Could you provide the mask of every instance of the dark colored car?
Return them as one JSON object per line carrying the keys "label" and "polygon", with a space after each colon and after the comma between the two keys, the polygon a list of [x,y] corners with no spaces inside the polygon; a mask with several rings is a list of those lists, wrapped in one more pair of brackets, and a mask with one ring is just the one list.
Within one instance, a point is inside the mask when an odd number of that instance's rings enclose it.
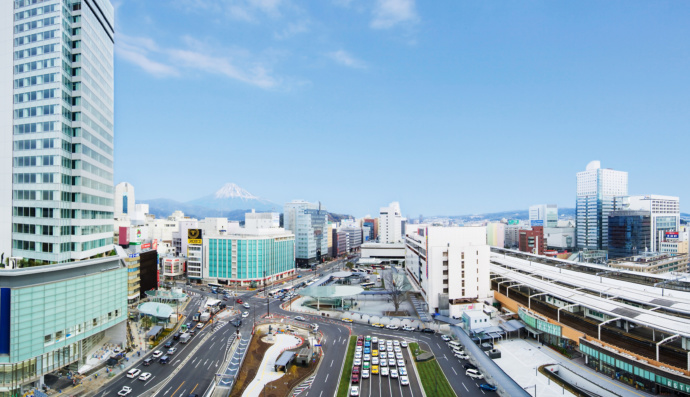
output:
{"label": "dark colored car", "polygon": [[188,333],[193,336],[193,334],[194,336],[196,332],[194,328],[193,328],[189,330]]}
{"label": "dark colored car", "polygon": [[240,319],[236,319],[232,321],[232,325],[236,327],[240,327],[242,324],[242,320]]}
{"label": "dark colored car", "polygon": [[175,340],[179,340],[180,339],[180,335],[182,335],[178,332],[177,332],[173,335],[173,339]]}
{"label": "dark colored car", "polygon": [[466,369],[476,369],[474,370],[479,369],[476,366],[469,363],[467,363],[463,365],[463,368]]}
{"label": "dark colored car", "polygon": [[168,349],[172,347],[173,345],[173,341],[170,340],[168,341],[164,344],[164,347]]}
{"label": "dark colored car", "polygon": [[497,390],[496,386],[491,385],[487,383],[482,383],[484,384],[480,384],[479,387],[480,389],[486,391],[490,391],[494,392]]}
{"label": "dark colored car", "polygon": [[359,374],[354,374],[354,373],[352,374],[351,383],[355,384],[353,383],[359,383]]}
{"label": "dark colored car", "polygon": [[434,334],[436,332],[432,329],[428,328],[425,328],[421,330],[421,332],[426,333]]}
{"label": "dark colored car", "polygon": [[143,361],[143,365],[145,366],[149,366],[153,362],[153,358],[149,358],[151,357],[147,358]]}

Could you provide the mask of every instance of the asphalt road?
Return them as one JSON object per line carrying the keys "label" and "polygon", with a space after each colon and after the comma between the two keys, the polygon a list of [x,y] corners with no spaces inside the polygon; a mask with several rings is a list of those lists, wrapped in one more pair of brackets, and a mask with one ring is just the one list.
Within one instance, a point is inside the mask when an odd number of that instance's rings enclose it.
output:
{"label": "asphalt road", "polygon": [[[166,381],[156,397],[186,397],[190,394],[202,395],[209,388],[217,373],[223,370],[221,366],[226,357],[228,347],[232,335],[237,329],[229,323],[219,322],[206,326],[185,345],[177,344],[178,351],[168,365],[155,362],[146,368],[141,362],[135,367],[153,375],[147,382],[122,376],[98,391],[97,396],[114,396],[125,385],[133,388],[132,396],[138,396]],[[305,316],[310,323],[317,323],[324,336],[322,346],[324,354],[322,363],[314,377],[311,386],[300,395],[307,397],[331,397],[335,393],[351,333],[420,342],[423,349],[434,353],[451,385],[458,394],[464,396],[481,396],[485,393],[478,388],[479,381],[475,381],[466,376],[463,362],[454,357],[451,350],[439,336],[396,330],[379,329],[366,325],[348,324],[316,316]],[[416,397],[421,396],[420,386],[411,370],[413,366],[407,350],[403,348],[403,353],[408,360],[410,386],[400,386],[398,379],[376,375],[362,381],[362,396],[395,396]],[[294,317],[294,313],[280,309],[280,301],[255,298],[256,292],[239,292],[239,297],[250,304],[249,317],[245,318],[239,330],[246,338],[251,332],[254,317],[258,318],[269,309],[270,313]],[[320,268],[315,272],[300,272],[305,275],[326,273],[345,264],[345,259]],[[191,321],[191,315],[197,311],[201,300],[197,295],[187,308],[187,321]],[[173,379],[168,381],[169,375],[179,366],[183,367]],[[208,297],[217,298],[217,295],[188,288]],[[194,354],[189,353],[199,347]],[[225,303],[233,304],[232,300]]]}

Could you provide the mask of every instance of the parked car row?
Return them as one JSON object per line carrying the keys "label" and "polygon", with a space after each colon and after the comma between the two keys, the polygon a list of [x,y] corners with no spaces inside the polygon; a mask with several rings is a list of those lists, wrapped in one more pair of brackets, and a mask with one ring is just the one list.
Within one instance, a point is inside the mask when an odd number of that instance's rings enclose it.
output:
{"label": "parked car row", "polygon": [[385,340],[367,335],[366,336],[360,335],[357,339],[353,362],[351,381],[350,396],[359,396],[359,384],[361,379],[366,379],[373,375],[385,376],[389,376],[394,379],[398,379],[402,386],[409,386],[409,379],[406,366],[406,362],[402,353],[402,348],[407,348],[407,342],[395,340]]}

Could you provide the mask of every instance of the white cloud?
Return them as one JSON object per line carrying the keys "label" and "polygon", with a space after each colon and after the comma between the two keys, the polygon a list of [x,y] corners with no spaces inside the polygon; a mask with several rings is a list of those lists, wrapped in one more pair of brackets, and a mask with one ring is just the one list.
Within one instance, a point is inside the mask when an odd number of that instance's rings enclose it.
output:
{"label": "white cloud", "polygon": [[367,68],[367,64],[362,61],[357,59],[350,54],[346,51],[341,49],[342,50],[335,51],[327,54],[331,59],[340,64],[352,68],[363,69]]}
{"label": "white cloud", "polygon": [[[206,46],[190,37],[183,37],[183,42],[190,48],[164,48],[157,45],[154,40],[144,37],[131,37],[119,33],[116,48],[117,55],[147,72],[157,77],[180,77],[183,71],[198,71],[206,73],[219,74],[238,81],[265,89],[276,87],[280,82],[273,76],[268,68],[259,62],[252,60],[252,56],[247,51],[239,50],[230,52],[223,51],[224,56],[213,55],[214,51],[210,46]],[[198,51],[200,47],[204,51]]]}
{"label": "white cloud", "polygon": [[377,0],[373,12],[373,18],[371,22],[371,27],[375,29],[386,29],[391,28],[400,23],[409,22],[416,22],[418,18],[415,8],[415,0]]}
{"label": "white cloud", "polygon": [[186,0],[176,0],[174,3],[190,12],[196,11],[197,12],[201,11],[205,13],[211,12],[213,14],[224,14],[233,19],[249,22],[256,22],[261,14],[274,18],[281,16],[281,9],[286,1],[282,0]]}

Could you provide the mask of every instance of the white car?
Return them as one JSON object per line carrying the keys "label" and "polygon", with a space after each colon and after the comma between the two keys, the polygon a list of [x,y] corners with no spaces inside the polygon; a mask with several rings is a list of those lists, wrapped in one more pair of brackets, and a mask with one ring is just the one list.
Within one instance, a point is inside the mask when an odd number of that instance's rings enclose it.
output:
{"label": "white car", "polygon": [[451,340],[451,338],[450,337],[446,335],[443,335],[441,336],[442,340],[446,341],[446,342]]}
{"label": "white car", "polygon": [[366,361],[371,361],[371,355],[369,354],[364,354],[363,360]]}
{"label": "white car", "polygon": [[402,353],[396,353],[395,357],[396,357],[397,360],[402,360],[403,358],[403,357]]}
{"label": "white car", "polygon": [[387,361],[386,359],[382,359],[380,362],[380,366],[382,367],[386,367],[387,365]]}
{"label": "white car", "polygon": [[373,366],[374,365],[379,365],[379,358],[377,357],[373,357],[371,362]]}
{"label": "white car", "polygon": [[401,353],[402,350],[401,347],[397,346],[395,346],[394,351],[397,353]]}
{"label": "white car", "polygon": [[389,375],[389,371],[388,367],[382,367],[380,370],[380,375],[383,376],[387,376]]}
{"label": "white car", "polygon": [[400,367],[404,367],[405,365],[405,361],[401,359],[397,360],[397,366]]}
{"label": "white car", "polygon": [[396,347],[400,346],[400,342],[398,340],[394,340],[396,341],[393,341],[393,345]]}
{"label": "white car", "polygon": [[131,393],[132,392],[132,388],[127,386],[123,386],[123,388],[118,392],[118,396],[125,396]]}
{"label": "white car", "polygon": [[400,369],[399,367],[399,372],[401,376],[407,376],[407,372],[405,367],[401,367]]}
{"label": "white car", "polygon": [[132,369],[127,372],[127,377],[130,378],[136,378],[141,372],[141,370],[137,369]]}
{"label": "white car", "polygon": [[406,376],[401,376],[400,381],[401,385],[406,386],[410,385],[409,384],[409,378]]}
{"label": "white car", "polygon": [[415,328],[408,326],[404,326],[402,329],[402,330],[407,331],[414,331],[415,329]]}
{"label": "white car", "polygon": [[379,357],[383,360],[387,359],[387,353],[385,352],[380,352],[379,355]]}
{"label": "white car", "polygon": [[456,354],[455,356],[460,359],[467,360],[469,359],[469,356],[465,354]]}
{"label": "white car", "polygon": [[242,314],[242,318],[245,318],[249,316],[249,313],[247,312],[243,312]]}
{"label": "white car", "polygon": [[153,352],[152,357],[157,358],[161,357],[163,354],[163,352],[158,350],[157,350]]}
{"label": "white car", "polygon": [[354,359],[353,365],[357,366],[361,366],[362,364],[362,363],[361,359]]}
{"label": "white car", "polygon": [[398,378],[398,371],[394,369],[390,371],[390,377],[393,378]]}
{"label": "white car", "polygon": [[300,321],[305,321],[307,320],[303,317],[301,316],[297,316],[296,315],[295,320]]}
{"label": "white car", "polygon": [[379,351],[384,352],[386,351],[386,345],[382,343],[379,343]]}
{"label": "white car", "polygon": [[350,396],[355,397],[360,395],[359,391],[359,387],[357,386],[352,386],[350,392]]}
{"label": "white car", "polygon": [[360,354],[363,350],[363,346],[356,346],[356,352],[360,352]]}
{"label": "white car", "polygon": [[378,343],[378,338],[375,336],[374,336],[371,341],[373,343]]}
{"label": "white car", "polygon": [[400,328],[396,325],[390,324],[386,326],[386,328],[392,330],[396,330]]}
{"label": "white car", "polygon": [[396,366],[396,360],[392,358],[388,360],[388,362],[389,366],[394,367]]}
{"label": "white car", "polygon": [[200,322],[200,323],[197,324],[196,328],[200,329],[203,328],[204,324]]}
{"label": "white car", "polygon": [[139,380],[146,381],[151,378],[152,374],[147,372],[144,373],[143,373],[139,376]]}
{"label": "white car", "polygon": [[362,373],[362,378],[369,378],[370,376],[369,370],[363,370]]}
{"label": "white car", "polygon": [[360,352],[356,352],[354,356],[355,359],[361,359],[362,357],[362,353]]}
{"label": "white car", "polygon": [[408,343],[406,341],[402,341],[400,344],[402,348],[404,348],[408,347]]}

